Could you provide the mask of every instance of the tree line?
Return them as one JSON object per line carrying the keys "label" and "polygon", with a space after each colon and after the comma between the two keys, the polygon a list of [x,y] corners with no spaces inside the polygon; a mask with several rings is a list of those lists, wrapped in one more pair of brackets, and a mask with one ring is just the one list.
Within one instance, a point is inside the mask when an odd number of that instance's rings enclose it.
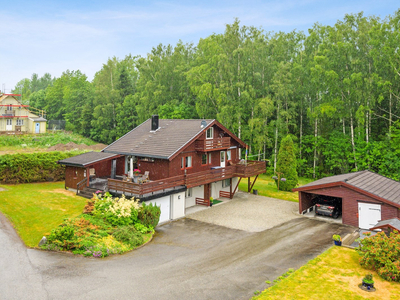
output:
{"label": "tree line", "polygon": [[224,33],[211,35],[200,40],[197,45],[180,41],[174,46],[160,44],[144,57],[128,55],[124,58],[110,58],[95,75],[91,82],[81,71],[65,71],[58,79],[46,74],[40,79],[35,73],[31,78],[20,81],[13,92],[22,94],[23,100],[32,106],[47,110],[47,120],[65,120],[68,129],[103,143],[111,143],[154,114],[159,114],[160,118],[198,118],[217,119],[249,145],[249,158],[269,160],[269,168],[275,170],[280,140],[290,134],[296,146],[299,175],[317,178],[323,176],[367,169],[400,180],[400,52],[400,10],[384,19],[359,13],[347,15],[333,26],[327,26],[316,23],[306,34],[300,31],[274,33],[250,26],[241,26],[239,20],[227,25]]}

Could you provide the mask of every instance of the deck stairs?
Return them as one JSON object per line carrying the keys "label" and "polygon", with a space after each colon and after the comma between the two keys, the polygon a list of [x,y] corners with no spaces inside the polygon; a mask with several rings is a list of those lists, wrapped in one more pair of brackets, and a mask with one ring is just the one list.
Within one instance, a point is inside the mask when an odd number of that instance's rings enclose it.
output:
{"label": "deck stairs", "polygon": [[85,197],[83,198],[91,199],[93,197],[93,193],[94,193],[99,190],[97,189],[88,187],[84,187],[84,189],[79,191],[78,196]]}

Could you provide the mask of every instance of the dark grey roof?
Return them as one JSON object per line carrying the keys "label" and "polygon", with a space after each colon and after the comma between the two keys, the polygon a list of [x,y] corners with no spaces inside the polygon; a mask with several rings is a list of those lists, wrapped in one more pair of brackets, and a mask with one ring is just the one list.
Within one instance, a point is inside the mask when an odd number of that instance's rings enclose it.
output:
{"label": "dark grey roof", "polygon": [[76,156],[61,160],[58,161],[59,164],[66,165],[84,167],[103,160],[112,158],[112,157],[117,156],[119,155],[114,154],[99,152],[88,152]]}
{"label": "dark grey roof", "polygon": [[380,221],[372,228],[371,229],[371,230],[375,228],[385,227],[389,225],[394,228],[400,231],[400,220],[398,218],[394,218],[392,219],[391,219]]}
{"label": "dark grey roof", "polygon": [[344,182],[355,187],[382,198],[396,203],[400,205],[400,182],[391,179],[367,170],[344,174],[323,178],[315,181],[298,188],[300,191],[304,188],[311,188],[314,186],[318,188],[317,186],[327,184]]}
{"label": "dark grey roof", "polygon": [[109,153],[115,153],[127,155],[132,155],[165,159],[168,159],[176,153],[180,149],[188,143],[209,125],[209,124],[215,120],[205,120],[207,125],[202,128],[201,125],[202,120],[198,119],[159,119],[159,129],[153,133],[151,130],[151,119],[149,119],[104,149],[103,151]]}
{"label": "dark grey roof", "polygon": [[45,118],[41,117],[30,117],[29,119],[36,122],[42,122],[47,121]]}

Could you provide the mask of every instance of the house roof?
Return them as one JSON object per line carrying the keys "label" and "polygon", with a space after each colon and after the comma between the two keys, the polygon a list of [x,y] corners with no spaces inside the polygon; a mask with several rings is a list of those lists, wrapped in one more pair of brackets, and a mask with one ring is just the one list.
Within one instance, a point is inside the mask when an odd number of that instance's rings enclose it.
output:
{"label": "house roof", "polygon": [[35,122],[43,122],[47,121],[45,118],[41,117],[30,117],[29,119]]}
{"label": "house roof", "polygon": [[0,97],[0,102],[1,102],[8,97],[12,97],[14,99],[20,104],[22,105],[22,103],[14,96],[21,96],[18,94],[1,94]]}
{"label": "house roof", "polygon": [[119,155],[101,152],[88,152],[76,156],[61,160],[58,161],[59,164],[70,166],[82,167],[86,167],[91,165],[97,162],[110,159],[119,157]]}
{"label": "house roof", "polygon": [[379,200],[387,200],[396,203],[399,207],[400,203],[400,182],[391,179],[367,170],[327,177],[315,181],[297,188],[293,189],[293,191],[310,191],[318,189],[336,186],[345,186],[368,194]]}
{"label": "house roof", "polygon": [[382,220],[384,221],[379,221],[374,227],[370,228],[370,230],[374,230],[379,229],[386,228],[388,227],[396,230],[400,232],[400,220],[397,218],[392,218],[394,219]]}
{"label": "house roof", "polygon": [[[164,159],[171,159],[194,140],[208,128],[214,124],[220,127],[243,146],[246,145],[216,120],[184,119],[159,119],[159,128],[155,131],[151,131],[151,119],[149,119],[104,149],[103,152],[127,155],[131,155]],[[201,127],[202,121],[205,121],[206,125]]]}

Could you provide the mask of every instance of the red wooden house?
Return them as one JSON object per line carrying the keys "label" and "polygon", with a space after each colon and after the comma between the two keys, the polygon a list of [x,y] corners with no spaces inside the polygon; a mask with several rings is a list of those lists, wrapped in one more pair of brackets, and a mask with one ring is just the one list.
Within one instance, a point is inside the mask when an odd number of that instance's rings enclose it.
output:
{"label": "red wooden house", "polygon": [[240,159],[240,151],[247,145],[216,120],[170,120],[160,119],[155,115],[98,153],[94,152],[87,153],[59,161],[59,163],[66,166],[66,188],[73,189],[82,194],[86,193],[90,194],[96,190],[107,190],[114,194],[123,194],[161,205],[162,214],[160,222],[185,216],[185,208],[197,205],[209,205],[209,198],[227,197],[232,198],[242,178],[248,178],[248,190],[250,191],[254,183],[250,183],[250,176],[257,176],[265,171],[265,162],[253,161],[245,161]]}

